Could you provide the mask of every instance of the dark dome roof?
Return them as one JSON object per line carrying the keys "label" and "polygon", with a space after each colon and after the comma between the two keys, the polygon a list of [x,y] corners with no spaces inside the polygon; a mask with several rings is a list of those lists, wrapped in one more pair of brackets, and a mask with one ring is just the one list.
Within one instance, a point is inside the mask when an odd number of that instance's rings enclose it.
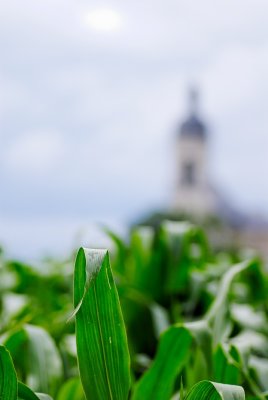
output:
{"label": "dark dome roof", "polygon": [[206,138],[206,129],[205,125],[201,122],[195,114],[193,114],[184,122],[183,122],[180,128],[180,135],[185,136],[191,136],[198,137],[202,139]]}

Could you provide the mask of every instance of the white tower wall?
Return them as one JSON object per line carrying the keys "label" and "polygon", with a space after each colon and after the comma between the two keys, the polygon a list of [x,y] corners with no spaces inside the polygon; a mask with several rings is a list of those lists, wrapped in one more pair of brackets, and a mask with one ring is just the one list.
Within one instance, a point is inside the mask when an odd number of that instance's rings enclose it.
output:
{"label": "white tower wall", "polygon": [[175,211],[198,215],[202,216],[216,214],[217,201],[216,197],[209,183],[208,170],[208,153],[206,132],[205,127],[196,115],[196,93],[192,95],[192,109],[189,118],[182,124],[180,133],[177,138],[176,149],[176,176],[175,193],[173,207]]}

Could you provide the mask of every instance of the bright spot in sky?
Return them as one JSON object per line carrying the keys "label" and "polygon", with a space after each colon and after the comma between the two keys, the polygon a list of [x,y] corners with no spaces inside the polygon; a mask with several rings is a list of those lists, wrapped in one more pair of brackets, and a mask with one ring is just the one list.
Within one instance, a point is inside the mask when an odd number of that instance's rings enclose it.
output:
{"label": "bright spot in sky", "polygon": [[93,10],[87,13],[86,18],[86,22],[92,29],[100,31],[115,31],[119,30],[122,26],[123,25],[122,16],[116,11],[110,9],[106,9],[102,8],[104,9],[99,9]]}

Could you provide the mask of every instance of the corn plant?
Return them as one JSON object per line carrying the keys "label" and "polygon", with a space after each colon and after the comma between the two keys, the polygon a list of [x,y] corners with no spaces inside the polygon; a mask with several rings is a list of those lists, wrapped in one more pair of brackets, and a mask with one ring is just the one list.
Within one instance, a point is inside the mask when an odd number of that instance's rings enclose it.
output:
{"label": "corn plant", "polygon": [[114,244],[112,251],[81,248],[76,255],[74,273],[71,259],[62,262],[47,260],[43,267],[37,269],[21,263],[2,259],[0,272],[0,399],[109,400],[130,400],[261,399],[268,399],[268,336],[267,313],[267,276],[260,259],[246,260],[237,256],[239,262],[234,264],[230,254],[213,254],[202,231],[193,225],[186,223],[165,222],[155,233],[151,228],[138,228],[133,231],[128,242],[108,232]]}

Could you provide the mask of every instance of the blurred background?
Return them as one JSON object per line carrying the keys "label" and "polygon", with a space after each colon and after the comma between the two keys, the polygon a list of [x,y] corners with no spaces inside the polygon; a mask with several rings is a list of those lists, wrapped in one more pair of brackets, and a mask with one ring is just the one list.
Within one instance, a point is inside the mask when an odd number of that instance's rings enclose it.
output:
{"label": "blurred background", "polygon": [[[266,174],[268,167],[268,78],[268,3],[264,0],[204,0],[200,2],[189,0],[145,0],[138,2],[124,1],[10,0],[1,5],[0,18],[0,177],[1,183],[0,206],[0,242],[12,257],[37,258],[48,254],[62,255],[77,243],[90,245],[102,243],[103,238],[97,226],[104,224],[121,233],[125,232],[128,226],[158,210],[163,212],[180,211],[173,200],[179,194],[178,171],[182,166],[176,149],[180,143],[183,124],[194,116],[202,124],[205,134],[201,141],[206,159],[206,178],[220,195],[228,222],[238,221],[245,232],[249,226],[261,232],[264,245],[268,234],[266,219],[268,212],[268,188]],[[189,93],[194,86],[198,105]]]}

